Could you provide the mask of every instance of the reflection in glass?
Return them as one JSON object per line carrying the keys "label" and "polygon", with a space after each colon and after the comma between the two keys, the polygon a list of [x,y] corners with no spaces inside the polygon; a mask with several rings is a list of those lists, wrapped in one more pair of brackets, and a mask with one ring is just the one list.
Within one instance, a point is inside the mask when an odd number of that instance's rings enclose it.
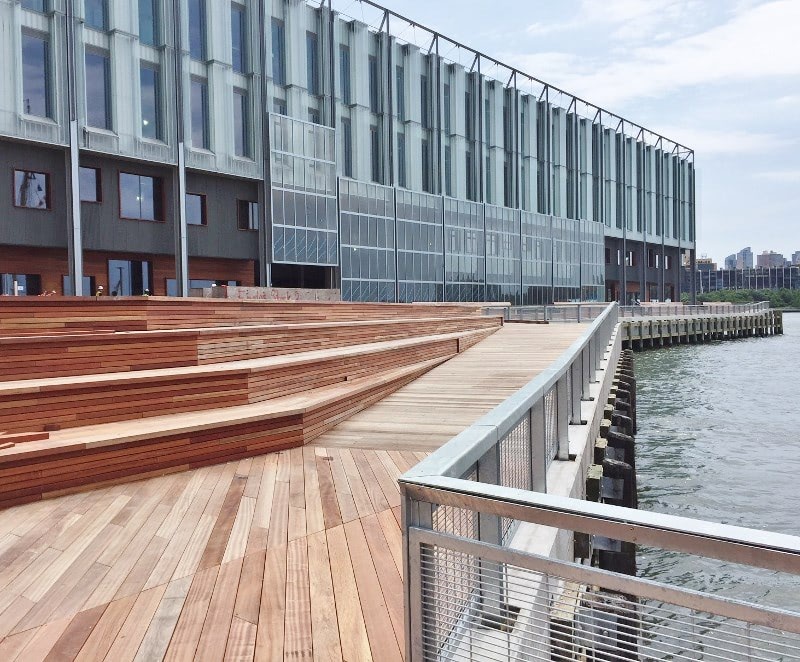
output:
{"label": "reflection in glass", "polygon": [[87,125],[104,129],[111,129],[110,90],[110,73],[109,58],[102,54],[87,50],[85,56],[86,102]]}
{"label": "reflection in glass", "polygon": [[108,30],[108,4],[107,0],[85,0],[85,22],[88,27],[99,30]]}
{"label": "reflection in glass", "polygon": [[[282,20],[272,18],[271,30],[272,40],[272,75],[274,85],[286,85],[285,39],[285,26]],[[285,114],[285,110],[282,114]]]}
{"label": "reflection in glass", "polygon": [[14,205],[18,207],[37,209],[49,209],[49,188],[48,175],[44,173],[14,170]]}
{"label": "reflection in glass", "polygon": [[23,33],[22,38],[23,90],[23,107],[26,114],[42,117],[51,117],[51,106],[49,92],[49,43],[46,38]]}
{"label": "reflection in glass", "polygon": [[158,11],[158,0],[138,0],[139,20],[139,38],[142,43],[153,46],[159,45],[160,41],[159,36]]}
{"label": "reflection in glass", "polygon": [[147,291],[152,294],[151,280],[152,268],[150,262],[146,261],[108,260],[108,272],[109,294],[113,296],[138,296],[142,295]]}
{"label": "reflection in glass", "polygon": [[159,72],[155,65],[146,64],[142,63],[140,68],[141,100],[142,136],[151,139],[161,139],[160,112]]}
{"label": "reflection in glass", "polygon": [[100,202],[102,199],[101,190],[100,173],[99,169],[88,167],[79,167],[79,174],[80,200],[84,202]]}
{"label": "reflection in glass", "polygon": [[249,121],[248,112],[248,99],[247,92],[238,90],[234,90],[233,98],[234,104],[234,130],[235,152],[236,156],[249,157],[250,153],[248,135],[248,125]]}
{"label": "reflection in glass", "polygon": [[209,134],[208,109],[208,89],[206,81],[192,78],[191,83],[191,125],[192,145],[197,148],[209,149],[210,145]]}
{"label": "reflection in glass", "polygon": [[188,225],[195,225],[202,226],[207,224],[205,198],[206,197],[198,194],[187,193],[185,197],[186,220]]}
{"label": "reflection in glass", "polygon": [[231,9],[231,26],[232,48],[232,64],[234,71],[241,73],[245,73],[246,49],[246,12],[245,7],[232,2]]}
{"label": "reflection in glass", "polygon": [[22,0],[21,4],[23,8],[44,13],[48,10],[48,0]]}
{"label": "reflection in glass", "polygon": [[206,60],[206,9],[205,0],[189,0],[189,47],[191,58],[197,60]]}
{"label": "reflection in glass", "polygon": [[162,189],[161,180],[151,177],[125,173],[120,173],[120,214],[122,218],[140,220],[163,221]]}

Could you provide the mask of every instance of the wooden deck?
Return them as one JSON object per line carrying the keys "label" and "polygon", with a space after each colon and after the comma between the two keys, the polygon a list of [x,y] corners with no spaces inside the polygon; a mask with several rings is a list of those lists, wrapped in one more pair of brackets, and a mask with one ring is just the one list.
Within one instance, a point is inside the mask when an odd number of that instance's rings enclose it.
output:
{"label": "wooden deck", "polygon": [[14,507],[0,512],[0,660],[206,660],[403,660],[403,612],[400,516],[396,477],[524,384],[567,348],[585,327],[566,325],[508,325],[487,339],[322,435],[313,445]]}

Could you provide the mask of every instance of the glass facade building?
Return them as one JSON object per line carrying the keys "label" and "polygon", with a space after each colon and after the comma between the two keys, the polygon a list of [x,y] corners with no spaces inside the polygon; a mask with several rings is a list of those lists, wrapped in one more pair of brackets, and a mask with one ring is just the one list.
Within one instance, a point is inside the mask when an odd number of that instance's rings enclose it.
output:
{"label": "glass facade building", "polygon": [[[31,144],[26,158],[0,155],[6,169],[42,173],[47,176],[47,212],[3,198],[15,183],[0,186],[0,208],[13,208],[14,215],[0,219],[0,255],[17,245],[63,252],[66,256],[58,284],[66,275],[70,291],[79,291],[88,277],[103,282],[109,260],[140,260],[152,291],[185,294],[191,280],[340,288],[344,299],[384,301],[508,301],[522,305],[566,300],[665,299],[680,291],[681,267],[693,262],[695,241],[695,175],[693,150],[370,2],[284,0],[140,0],[133,11],[128,0],[53,2],[43,10],[34,2],[0,2],[0,32],[14,36],[0,44],[0,58],[15,65],[0,74],[0,144]],[[79,169],[95,171],[96,193],[71,204]],[[129,192],[133,180],[149,183],[146,207],[132,213]],[[103,255],[104,265],[83,268],[90,251]],[[79,156],[49,163],[52,148]],[[21,219],[36,212],[45,221],[36,228]],[[122,222],[149,219],[147,229]]]}

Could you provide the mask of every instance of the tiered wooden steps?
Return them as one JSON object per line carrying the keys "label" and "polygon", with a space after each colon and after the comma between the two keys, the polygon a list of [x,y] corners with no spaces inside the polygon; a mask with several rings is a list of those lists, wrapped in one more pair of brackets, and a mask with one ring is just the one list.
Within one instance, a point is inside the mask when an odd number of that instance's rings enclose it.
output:
{"label": "tiered wooden steps", "polygon": [[[0,340],[4,358],[0,362],[0,492],[0,507],[33,500],[94,485],[181,470],[303,445],[340,422],[493,333],[503,323],[499,317],[484,317],[476,308],[439,306],[402,306],[404,317],[391,305],[364,305],[360,321],[358,304],[243,304],[239,302],[221,302],[225,326],[216,325],[215,306],[200,302],[134,301],[133,313],[115,301],[77,302],[100,313],[92,322],[102,325],[96,332],[85,326],[78,334],[53,333],[54,319],[78,325],[75,302],[69,300],[59,315],[59,305],[33,306],[33,317],[15,330],[5,318],[1,320],[9,336]],[[186,322],[195,304],[202,327],[167,330],[109,331],[128,325],[136,314],[143,312],[136,324],[163,327]],[[21,303],[13,302],[13,315],[20,324],[24,319]],[[293,307],[298,313],[294,324],[283,319]],[[32,320],[44,320],[38,336]]]}

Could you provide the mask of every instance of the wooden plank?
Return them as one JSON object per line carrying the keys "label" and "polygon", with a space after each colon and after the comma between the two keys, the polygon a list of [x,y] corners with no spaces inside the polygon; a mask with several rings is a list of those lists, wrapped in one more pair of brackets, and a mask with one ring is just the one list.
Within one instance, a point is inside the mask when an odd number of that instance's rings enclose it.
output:
{"label": "wooden plank", "polygon": [[112,645],[107,655],[107,659],[117,662],[128,662],[134,659],[144,636],[148,629],[151,621],[156,612],[168,585],[161,585],[145,591],[139,594],[129,614]]}
{"label": "wooden plank", "polygon": [[309,587],[307,544],[305,537],[295,540],[290,540],[287,546],[285,591],[286,595],[284,634],[284,656],[289,659],[308,659],[313,655],[313,642],[312,638]]}
{"label": "wooden plank", "polygon": [[232,620],[230,631],[224,658],[225,662],[246,662],[254,659],[257,633],[257,626],[253,623],[234,616]]}
{"label": "wooden plank", "polygon": [[74,659],[85,643],[106,609],[107,605],[100,605],[79,613],[74,617],[55,643],[45,659],[48,662],[66,662]]}
{"label": "wooden plank", "polygon": [[287,578],[287,548],[285,544],[281,546],[271,546],[267,550],[257,631],[255,658],[261,660],[279,660],[284,658],[285,646],[285,630]]}
{"label": "wooden plank", "polygon": [[342,661],[342,655],[331,574],[332,573],[325,532],[321,531],[308,536],[307,543],[310,604],[314,659],[329,662]]}
{"label": "wooden plank", "polygon": [[75,656],[75,662],[92,662],[96,660],[104,659],[139,595],[131,595],[105,605],[99,605],[98,608],[105,606],[105,609],[85,642]]}
{"label": "wooden plank", "polygon": [[208,607],[212,597],[219,570],[219,566],[213,566],[209,568],[199,570],[194,576],[182,610],[166,652],[164,659],[168,661],[183,660],[190,662],[194,660],[198,644],[205,621]]}
{"label": "wooden plank", "polygon": [[236,594],[242,568],[243,559],[240,557],[221,566],[209,605],[198,646],[204,657],[211,660],[222,659],[224,656],[235,605]]}

